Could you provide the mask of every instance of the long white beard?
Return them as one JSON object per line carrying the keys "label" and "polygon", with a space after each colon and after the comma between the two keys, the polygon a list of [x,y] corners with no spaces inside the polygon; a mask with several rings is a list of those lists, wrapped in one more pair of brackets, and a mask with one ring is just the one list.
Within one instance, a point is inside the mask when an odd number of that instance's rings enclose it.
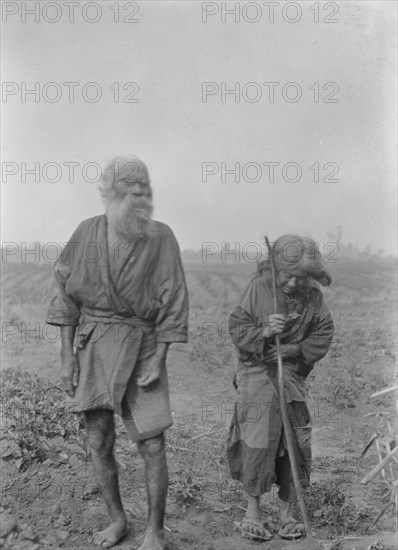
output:
{"label": "long white beard", "polygon": [[138,197],[128,194],[122,197],[118,196],[106,202],[106,214],[109,224],[121,239],[129,241],[145,237],[153,237],[156,233],[156,228],[155,224],[151,218],[153,208],[151,199],[143,196]]}

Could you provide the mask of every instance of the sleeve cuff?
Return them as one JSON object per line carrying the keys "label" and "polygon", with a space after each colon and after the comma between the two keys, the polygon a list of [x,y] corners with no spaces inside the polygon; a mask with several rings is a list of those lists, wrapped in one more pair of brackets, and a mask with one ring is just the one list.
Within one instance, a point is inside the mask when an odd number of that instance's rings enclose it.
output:
{"label": "sleeve cuff", "polygon": [[77,326],[79,323],[79,317],[69,317],[57,315],[48,314],[46,319],[46,323],[50,325],[59,326]]}
{"label": "sleeve cuff", "polygon": [[305,354],[302,346],[301,343],[298,343],[299,352],[298,357],[303,359],[304,361],[309,363],[310,362],[307,358]]}

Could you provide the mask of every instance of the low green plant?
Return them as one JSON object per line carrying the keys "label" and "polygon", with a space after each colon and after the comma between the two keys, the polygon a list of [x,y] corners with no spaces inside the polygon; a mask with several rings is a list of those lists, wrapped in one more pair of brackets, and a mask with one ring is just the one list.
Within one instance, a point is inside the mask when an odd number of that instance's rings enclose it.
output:
{"label": "low green plant", "polygon": [[66,440],[78,444],[81,448],[85,449],[81,428],[81,418],[69,411],[62,390],[47,380],[26,371],[8,369],[2,372],[2,382],[0,391],[2,428],[1,441],[1,450],[2,458],[17,459],[19,468],[21,468],[34,459],[43,461],[49,458],[63,462],[63,447],[62,442]]}
{"label": "low green plant", "polygon": [[169,492],[176,502],[187,504],[195,502],[202,503],[206,501],[210,492],[225,482],[224,469],[222,465],[224,458],[224,426],[215,424],[210,428],[188,422],[174,425],[167,433],[167,442],[170,471],[170,485]]}
{"label": "low green plant", "polygon": [[177,479],[173,478],[170,484],[170,493],[174,498],[176,502],[183,504],[189,504],[201,499],[201,488],[197,481],[190,475],[186,474],[185,476],[181,476]]}
{"label": "low green plant", "polygon": [[371,517],[369,510],[365,507],[359,506],[348,500],[341,485],[335,481],[326,480],[328,481],[313,482],[307,490],[305,497],[307,509],[310,521],[319,528],[323,528],[333,532],[338,535],[350,533],[360,530]]}
{"label": "low green plant", "polygon": [[339,411],[347,408],[352,408],[356,406],[356,401],[363,393],[365,383],[365,379],[359,366],[346,364],[342,365],[335,364],[331,367],[329,375],[324,386],[323,394],[323,398],[334,405]]}

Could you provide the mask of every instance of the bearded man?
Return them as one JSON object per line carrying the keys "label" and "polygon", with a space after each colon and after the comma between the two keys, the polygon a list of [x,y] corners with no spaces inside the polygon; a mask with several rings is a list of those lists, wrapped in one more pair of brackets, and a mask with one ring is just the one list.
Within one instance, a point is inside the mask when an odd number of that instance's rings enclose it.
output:
{"label": "bearded man", "polygon": [[147,167],[138,157],[131,155],[116,157],[106,165],[99,188],[106,208],[106,213],[86,220],[79,225],[55,265],[55,274],[58,290],[50,305],[47,322],[61,327],[62,348],[61,357],[63,380],[67,394],[72,398],[71,411],[84,413],[88,442],[96,476],[112,522],[108,528],[95,534],[94,541],[99,547],[110,548],[127,534],[128,526],[119,491],[117,467],[113,454],[115,437],[114,412],[120,412],[130,439],[136,443],[145,463],[148,504],[148,524],[141,550],[164,550],[164,519],[168,480],[164,433],[172,424],[166,367],[166,357],[169,343],[187,342],[188,297],[178,244],[170,228],[165,224],[152,220],[152,194]]}
{"label": "bearded man", "polygon": [[332,278],[324,269],[316,243],[312,239],[295,235],[283,235],[272,246],[276,274],[278,313],[274,313],[272,277],[269,260],[259,263],[258,272],[246,289],[239,304],[230,316],[229,330],[238,353],[237,371],[234,381],[238,396],[228,438],[227,452],[230,470],[233,478],[243,483],[248,497],[248,505],[245,519],[235,524],[243,536],[262,541],[270,540],[272,535],[260,518],[260,495],[271,490],[274,482],[278,485],[281,508],[279,536],[290,539],[301,537],[305,526],[299,521],[297,513],[297,501],[284,434],[278,394],[277,367],[277,355],[275,345],[275,334],[280,335],[284,374],[285,401],[288,415],[292,428],[294,449],[300,481],[303,486],[309,486],[311,459],[311,419],[306,402],[305,379],[318,361],[326,355],[333,339],[334,325],[318,284],[329,286]]}

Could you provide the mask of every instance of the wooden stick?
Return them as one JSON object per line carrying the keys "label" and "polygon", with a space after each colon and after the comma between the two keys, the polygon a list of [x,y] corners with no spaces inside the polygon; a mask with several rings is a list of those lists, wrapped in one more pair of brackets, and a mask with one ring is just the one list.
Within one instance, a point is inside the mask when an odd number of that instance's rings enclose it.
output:
{"label": "wooden stick", "polygon": [[[280,336],[278,333],[275,337],[276,342],[278,365],[278,376],[279,398],[282,420],[286,438],[287,447],[297,499],[304,524],[307,538],[307,548],[318,548],[312,533],[305,505],[294,452],[293,441],[290,422],[288,418],[284,395],[283,365],[280,347]],[[273,253],[267,236],[265,236],[265,240],[269,255],[273,287],[274,314],[278,312],[278,308],[276,284],[276,277]]]}
{"label": "wooden stick", "polygon": [[369,397],[374,398],[383,395],[390,392],[394,391],[398,389],[398,386],[396,386],[387,388],[374,393]]}
{"label": "wooden stick", "polygon": [[398,447],[395,447],[379,464],[372,469],[370,473],[365,476],[361,481],[360,483],[363,484],[368,484],[382,469],[386,467],[386,466],[390,461],[394,459],[394,456],[397,451]]}
{"label": "wooden stick", "polygon": [[[383,458],[381,453],[380,446],[378,439],[378,436],[375,441],[376,445],[379,462],[379,463],[381,462]],[[386,476],[384,468],[381,470],[381,474],[382,476],[384,481],[386,482]]]}
{"label": "wooden stick", "polygon": [[[387,455],[388,454],[391,452],[391,448],[388,440],[386,435],[384,442],[386,450]],[[391,480],[394,480],[395,476],[394,473],[393,466],[390,462],[388,466],[388,467],[390,474]],[[396,457],[394,456],[395,463],[396,462],[398,462]]]}

